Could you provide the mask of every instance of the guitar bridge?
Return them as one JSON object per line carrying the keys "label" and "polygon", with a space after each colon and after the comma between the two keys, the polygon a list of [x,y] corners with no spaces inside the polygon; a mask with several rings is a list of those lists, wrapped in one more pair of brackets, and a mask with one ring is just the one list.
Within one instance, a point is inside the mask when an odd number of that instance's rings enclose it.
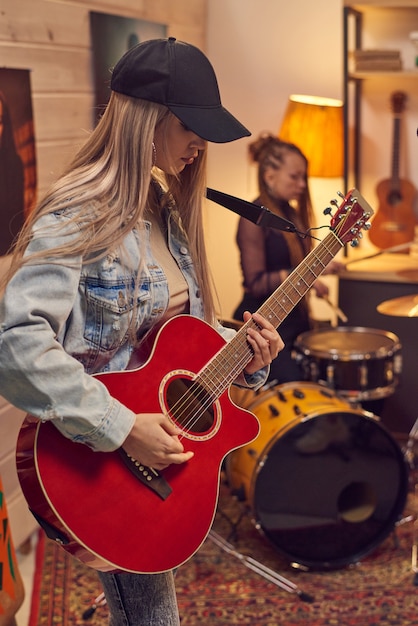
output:
{"label": "guitar bridge", "polygon": [[161,499],[166,500],[172,492],[172,489],[169,484],[158,471],[150,467],[144,465],[129,455],[121,448],[119,451],[122,461],[132,474],[146,486],[155,492]]}

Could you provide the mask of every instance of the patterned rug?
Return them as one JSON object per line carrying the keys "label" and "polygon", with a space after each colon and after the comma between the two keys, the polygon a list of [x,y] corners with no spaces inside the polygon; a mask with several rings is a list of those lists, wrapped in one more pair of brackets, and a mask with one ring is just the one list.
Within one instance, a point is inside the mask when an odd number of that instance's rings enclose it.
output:
{"label": "patterned rug", "polygon": [[[223,483],[214,528],[215,533],[186,564],[179,568],[176,579],[182,626],[194,626],[198,624],[229,625],[276,626],[281,623],[287,626],[378,626],[386,625],[407,626],[418,625],[418,582],[412,569],[411,558],[414,539],[414,522],[408,521],[399,525],[359,563],[351,562],[349,557],[345,567],[324,571],[311,571],[295,570],[284,555],[256,529],[250,518],[239,503],[231,495],[227,486]],[[36,572],[29,626],[76,626],[81,625],[104,626],[107,622],[107,607],[101,604],[94,612],[90,610],[101,590],[96,572],[77,561],[42,535],[38,544]],[[280,574],[280,582],[272,582],[252,569],[253,561]],[[410,497],[404,515],[415,514],[415,498]],[[219,537],[227,542],[222,549],[215,540]],[[282,585],[283,580],[290,583],[286,591]]]}

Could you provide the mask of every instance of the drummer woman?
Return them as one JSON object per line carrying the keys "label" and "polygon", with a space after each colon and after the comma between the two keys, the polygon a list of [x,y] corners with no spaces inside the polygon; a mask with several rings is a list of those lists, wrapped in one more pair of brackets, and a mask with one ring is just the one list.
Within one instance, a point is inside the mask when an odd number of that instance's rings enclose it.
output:
{"label": "drummer woman", "polygon": [[[310,237],[301,238],[294,234],[256,225],[242,217],[238,224],[237,243],[240,251],[244,290],[243,297],[233,315],[234,319],[241,320],[245,310],[256,311],[312,249]],[[308,161],[299,148],[293,144],[282,141],[272,134],[264,133],[249,145],[250,158],[258,165],[259,196],[254,203],[264,206],[274,213],[294,223],[300,232],[305,232],[313,225],[313,213],[308,185]],[[310,329],[311,325],[308,299],[304,298],[285,319],[280,326],[280,334],[286,346],[272,364],[268,380],[280,383],[304,379],[299,365],[292,357],[293,344],[298,335]],[[316,280],[313,287],[318,297],[328,296],[328,287],[322,280]],[[336,273],[344,265],[333,260],[327,267],[324,273]]]}

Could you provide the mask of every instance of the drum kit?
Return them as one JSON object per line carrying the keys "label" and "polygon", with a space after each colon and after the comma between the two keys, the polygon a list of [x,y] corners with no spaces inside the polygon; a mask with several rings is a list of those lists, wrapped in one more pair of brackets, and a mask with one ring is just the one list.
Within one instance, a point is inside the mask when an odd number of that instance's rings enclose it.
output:
{"label": "drum kit", "polygon": [[[371,552],[403,521],[413,521],[412,517],[401,519],[410,488],[410,472],[415,469],[414,443],[418,440],[418,419],[410,432],[406,448],[402,449],[376,415],[362,408],[364,401],[380,399],[393,394],[401,373],[401,344],[396,334],[375,329],[343,326],[316,330],[301,334],[295,343],[294,356],[300,363],[305,380],[266,387],[256,393],[232,397],[235,402],[256,415],[260,423],[260,433],[256,440],[230,453],[225,462],[226,477],[232,493],[245,506],[258,530],[295,568],[329,570],[354,564]],[[381,302],[377,309],[381,314],[396,316],[418,317],[418,294]]]}

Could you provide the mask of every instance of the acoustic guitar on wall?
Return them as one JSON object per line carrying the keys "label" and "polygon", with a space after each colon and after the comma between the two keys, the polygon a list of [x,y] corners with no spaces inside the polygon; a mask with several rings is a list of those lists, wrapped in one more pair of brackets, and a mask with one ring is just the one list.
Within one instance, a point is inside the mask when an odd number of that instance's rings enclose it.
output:
{"label": "acoustic guitar on wall", "polygon": [[369,239],[377,247],[384,249],[407,243],[413,240],[416,220],[413,205],[416,189],[410,181],[400,178],[399,171],[399,161],[401,122],[406,100],[406,94],[400,91],[392,93],[391,100],[392,109],[394,116],[392,158],[392,169],[391,178],[385,179],[379,182],[376,188],[378,199],[378,209],[369,232]]}

